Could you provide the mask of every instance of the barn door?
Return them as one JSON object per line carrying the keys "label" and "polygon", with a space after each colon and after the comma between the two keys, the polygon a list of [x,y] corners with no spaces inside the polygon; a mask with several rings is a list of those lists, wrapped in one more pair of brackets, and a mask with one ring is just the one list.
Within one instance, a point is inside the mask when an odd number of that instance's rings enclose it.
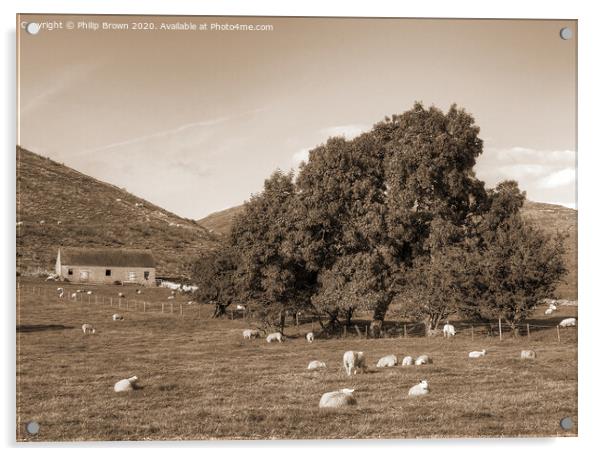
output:
{"label": "barn door", "polygon": [[80,281],[85,282],[87,282],[89,279],[89,271],[85,271],[84,270],[80,271]]}

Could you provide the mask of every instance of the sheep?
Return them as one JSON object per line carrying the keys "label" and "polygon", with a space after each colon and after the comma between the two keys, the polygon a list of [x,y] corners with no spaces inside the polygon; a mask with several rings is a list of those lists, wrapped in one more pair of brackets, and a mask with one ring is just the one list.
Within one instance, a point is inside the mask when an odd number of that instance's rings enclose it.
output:
{"label": "sheep", "polygon": [[119,292],[118,295],[118,297],[123,298],[125,298],[125,294],[121,292]]}
{"label": "sheep", "polygon": [[113,314],[112,316],[112,320],[115,321],[119,321],[124,319],[122,315],[120,314]]}
{"label": "sheep", "polygon": [[266,338],[267,343],[270,343],[274,341],[279,341],[277,342],[282,343],[284,337],[281,332],[278,332],[269,334],[268,335]]}
{"label": "sheep", "polygon": [[237,304],[239,305],[236,306],[236,310],[239,311],[245,311],[246,309],[244,305]]}
{"label": "sheep", "polygon": [[71,294],[71,298],[74,299],[78,298],[77,297],[77,292],[76,294],[75,292]]}
{"label": "sheep", "polygon": [[555,311],[551,308],[549,308],[545,310],[544,314],[546,315],[550,315]]}
{"label": "sheep", "polygon": [[87,293],[86,291],[87,295],[91,295],[94,293],[91,291],[87,291]]}
{"label": "sheep", "polygon": [[432,359],[427,355],[420,355],[420,356],[416,358],[415,364],[417,365],[432,364]]}
{"label": "sheep", "polygon": [[552,311],[556,311],[557,310],[557,306],[553,304],[550,304],[548,308],[554,310]]}
{"label": "sheep", "polygon": [[336,391],[325,393],[322,396],[319,403],[319,408],[340,408],[342,407],[356,405],[357,403],[356,399],[352,395],[355,389],[349,389],[345,388],[338,391]]}
{"label": "sheep", "polygon": [[62,299],[64,296],[64,291],[62,291],[58,294],[58,298]]}
{"label": "sheep", "polygon": [[487,352],[486,351],[484,348],[483,350],[479,351],[473,351],[469,352],[468,357],[471,358],[480,358],[485,356]]}
{"label": "sheep", "polygon": [[136,294],[140,294],[138,295],[142,294],[142,291],[140,289],[136,289]]}
{"label": "sheep", "polygon": [[398,359],[396,355],[391,354],[393,355],[388,355],[383,357],[378,360],[376,367],[380,368],[389,367],[393,367],[397,365],[398,363]]}
{"label": "sheep", "polygon": [[411,387],[408,392],[408,396],[422,396],[430,393],[429,386],[427,380],[421,380],[419,383]]}
{"label": "sheep", "polygon": [[565,318],[567,319],[563,319],[558,325],[560,327],[564,327],[575,326],[576,324],[576,318]]}
{"label": "sheep", "polygon": [[77,289],[76,292],[77,293],[82,293],[82,290],[81,289]]}
{"label": "sheep", "polygon": [[523,359],[534,359],[536,358],[536,354],[535,351],[531,350],[522,350],[521,353],[520,358]]}
{"label": "sheep", "polygon": [[259,336],[260,332],[259,330],[255,329],[245,329],[243,332],[243,338],[246,339],[252,339]]}
{"label": "sheep", "polygon": [[366,359],[363,351],[359,352],[353,351],[348,351],[344,353],[343,360],[343,365],[348,376],[351,376],[352,372],[356,375],[358,370],[365,372],[366,368]]}
{"label": "sheep", "polygon": [[314,333],[312,332],[308,332],[305,337],[308,343],[313,343],[314,339]]}
{"label": "sheep", "polygon": [[189,305],[195,304],[194,303],[194,301],[191,300],[186,303]]}
{"label": "sheep", "polygon": [[95,328],[90,324],[83,324],[82,326],[82,330],[84,334],[95,334]]}
{"label": "sheep", "polygon": [[128,392],[133,390],[137,388],[136,384],[138,380],[138,376],[134,376],[127,379],[123,379],[115,383],[114,387],[114,391],[117,392]]}
{"label": "sheep", "polygon": [[444,325],[443,329],[443,333],[444,337],[450,337],[455,336],[456,333],[455,328],[454,326],[448,323]]}
{"label": "sheep", "polygon": [[45,220],[40,220],[39,223],[41,225],[45,224]]}
{"label": "sheep", "polygon": [[168,300],[174,300],[175,298],[173,295],[172,296],[168,296],[167,299]]}
{"label": "sheep", "polygon": [[409,366],[414,364],[414,361],[412,357],[411,356],[407,356],[403,358],[402,362],[402,366]]}
{"label": "sheep", "polygon": [[326,368],[326,364],[324,362],[316,360],[312,360],[308,365],[307,369],[310,370],[314,370],[322,368]]}

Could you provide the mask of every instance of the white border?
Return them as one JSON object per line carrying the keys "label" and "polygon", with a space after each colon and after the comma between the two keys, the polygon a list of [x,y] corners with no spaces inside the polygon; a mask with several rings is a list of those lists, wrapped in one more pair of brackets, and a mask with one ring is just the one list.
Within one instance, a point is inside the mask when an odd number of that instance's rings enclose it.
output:
{"label": "white border", "polygon": [[[458,0],[388,2],[379,0],[331,2],[324,0],[286,1],[241,0],[223,1],[149,0],[142,1],[120,0],[53,1],[33,0],[0,2],[4,59],[2,77],[5,105],[1,112],[5,152],[2,156],[2,196],[3,220],[1,227],[6,254],[0,264],[0,275],[5,292],[2,342],[5,364],[1,378],[5,409],[2,414],[2,441],[11,453],[16,449],[14,429],[15,330],[14,320],[15,159],[15,51],[14,30],[16,13],[64,13],[236,15],[442,17],[538,18],[579,19],[579,146],[578,150],[579,264],[580,337],[579,344],[579,437],[571,439],[542,439],[399,441],[383,441],[253,442],[204,442],[135,444],[89,444],[85,450],[100,454],[109,451],[130,452],[142,449],[149,454],[159,454],[177,445],[177,450],[193,453],[234,452],[242,451],[251,455],[285,451],[291,456],[309,453],[343,451],[347,454],[359,454],[368,451],[389,452],[452,453],[488,455],[506,454],[510,451],[544,451],[548,454],[564,454],[568,451],[584,451],[602,435],[596,425],[600,422],[599,365],[600,330],[596,331],[602,303],[596,301],[595,275],[598,271],[598,258],[602,258],[597,232],[600,228],[599,178],[602,147],[600,139],[601,123],[599,112],[601,105],[600,83],[602,76],[599,55],[601,48],[602,24],[594,2],[567,0],[528,3],[524,0],[509,0],[493,2]],[[81,445],[68,445],[19,445],[19,450],[28,453],[37,449],[52,454],[83,450]]]}

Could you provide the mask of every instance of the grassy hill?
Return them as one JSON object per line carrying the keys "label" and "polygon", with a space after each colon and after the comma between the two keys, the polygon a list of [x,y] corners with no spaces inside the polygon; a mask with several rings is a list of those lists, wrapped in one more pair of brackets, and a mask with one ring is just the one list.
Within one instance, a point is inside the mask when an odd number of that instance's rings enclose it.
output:
{"label": "grassy hill", "polygon": [[[557,288],[557,297],[572,300],[577,299],[577,211],[563,206],[537,202],[527,201],[522,210],[524,217],[546,232],[553,234],[557,232],[567,233],[565,259],[569,272],[564,281]],[[242,205],[214,213],[198,221],[198,223],[215,233],[223,235],[229,232],[234,217],[242,211]]]}
{"label": "grassy hill", "polygon": [[185,262],[196,252],[214,248],[218,238],[192,220],[182,218],[110,184],[97,180],[68,167],[21,148],[17,148],[17,272],[24,274],[53,270],[58,246],[91,247],[123,247],[152,249],[157,263],[157,275],[183,275]]}

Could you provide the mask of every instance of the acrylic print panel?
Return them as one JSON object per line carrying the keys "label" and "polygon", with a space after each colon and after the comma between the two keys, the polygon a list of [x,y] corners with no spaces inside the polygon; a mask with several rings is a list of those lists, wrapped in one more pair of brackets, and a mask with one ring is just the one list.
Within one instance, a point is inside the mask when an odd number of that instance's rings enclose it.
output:
{"label": "acrylic print panel", "polygon": [[327,439],[575,436],[577,432],[576,74],[577,22],[570,20],[464,20],[333,18],[25,15],[17,17],[18,67],[17,222],[17,441],[265,439]]}

